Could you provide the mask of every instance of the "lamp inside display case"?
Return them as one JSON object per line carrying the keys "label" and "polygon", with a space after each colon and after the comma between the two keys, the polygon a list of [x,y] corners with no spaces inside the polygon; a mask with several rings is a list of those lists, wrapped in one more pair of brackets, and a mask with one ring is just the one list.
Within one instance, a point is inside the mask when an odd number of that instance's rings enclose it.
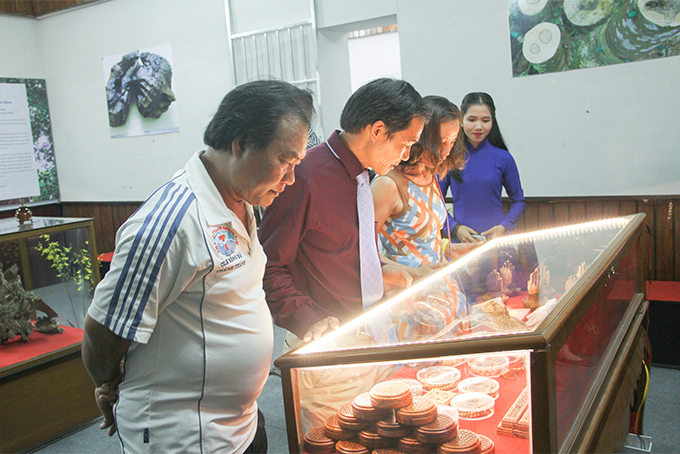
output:
{"label": "lamp inside display case", "polygon": [[[532,367],[535,352],[545,353],[551,346],[545,334],[573,313],[582,295],[601,277],[600,268],[620,251],[643,216],[634,215],[494,239],[483,244],[396,295],[384,299],[368,311],[334,331],[277,359],[284,375],[290,448],[294,452],[359,452],[352,449],[394,448],[406,452],[533,452],[532,423]],[[552,398],[567,409],[561,419],[552,422],[560,445],[569,437],[578,416],[578,405],[588,399],[588,392],[608,365],[605,360],[635,294],[637,252],[634,248],[608,270],[606,295],[587,312],[579,325],[589,323],[608,335],[591,337],[580,335],[578,326],[550,357],[568,366],[548,367],[541,363],[541,378],[546,370],[553,371],[548,383],[539,383],[540,388],[558,394]],[[561,381],[575,373],[573,365],[588,371],[576,388]],[[607,305],[612,289],[621,303]],[[600,322],[607,318],[607,328]]]}

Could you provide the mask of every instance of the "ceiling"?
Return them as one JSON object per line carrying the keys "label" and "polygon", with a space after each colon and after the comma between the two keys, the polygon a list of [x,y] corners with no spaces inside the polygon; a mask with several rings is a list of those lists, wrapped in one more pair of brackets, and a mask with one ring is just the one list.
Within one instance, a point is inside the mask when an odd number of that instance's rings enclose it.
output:
{"label": "ceiling", "polygon": [[0,13],[31,17],[35,18],[43,15],[60,11],[79,6],[88,3],[94,2],[99,0],[4,0],[0,0]]}

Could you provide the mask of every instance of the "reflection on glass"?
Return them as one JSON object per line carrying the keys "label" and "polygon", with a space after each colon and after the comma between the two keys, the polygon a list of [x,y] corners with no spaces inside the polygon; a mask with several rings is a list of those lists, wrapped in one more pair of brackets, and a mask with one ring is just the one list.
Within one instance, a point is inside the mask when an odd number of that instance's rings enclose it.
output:
{"label": "reflection on glass", "polygon": [[[494,439],[496,452],[531,453],[530,369],[530,353],[527,349],[467,356],[452,356],[408,362],[380,362],[335,366],[297,368],[292,370],[295,413],[299,415],[297,430],[300,452],[318,452],[313,450],[319,443],[328,443],[331,447],[343,440],[350,439],[374,448],[373,442],[390,442],[390,446],[412,442],[408,439],[431,439],[430,452],[438,452],[439,446],[453,439],[458,431],[469,431],[477,436]],[[344,338],[350,345],[374,342],[360,337]]]}
{"label": "reflection on glass", "polygon": [[578,412],[582,409],[590,391],[595,388],[594,382],[599,374],[610,365],[604,363],[605,356],[609,349],[616,347],[611,342],[635,294],[634,280],[637,258],[636,249],[631,249],[616,268],[609,271],[609,279],[606,286],[559,351],[556,358],[557,422],[558,445],[562,445],[569,430],[572,426]]}
{"label": "reflection on glass", "polygon": [[[630,221],[630,216],[498,238],[483,244],[393,297],[386,299],[364,314],[324,337],[297,350],[297,354],[374,346],[403,345],[422,342],[447,341],[530,332],[536,329],[553,310],[560,307],[561,298],[573,288],[579,288],[590,266]],[[364,332],[371,339],[370,343],[359,343],[349,347],[342,339]]]}
{"label": "reflection on glass", "polygon": [[48,227],[75,223],[87,220],[87,218],[60,218],[38,217],[32,217],[33,223],[25,223],[20,225],[15,218],[0,219],[0,235],[37,230]]}
{"label": "reflection on glass", "polygon": [[[34,218],[34,224],[29,233],[19,238],[0,235],[0,262],[4,271],[16,264],[24,289],[33,291],[41,300],[36,317],[50,316],[60,325],[82,328],[86,312],[91,302],[95,284],[91,255],[94,245],[90,244],[88,228],[80,226],[74,227],[70,225],[85,220],[80,218]],[[13,234],[20,229],[15,219],[4,219],[0,224],[0,228],[6,228]],[[48,230],[43,227],[64,226]]]}

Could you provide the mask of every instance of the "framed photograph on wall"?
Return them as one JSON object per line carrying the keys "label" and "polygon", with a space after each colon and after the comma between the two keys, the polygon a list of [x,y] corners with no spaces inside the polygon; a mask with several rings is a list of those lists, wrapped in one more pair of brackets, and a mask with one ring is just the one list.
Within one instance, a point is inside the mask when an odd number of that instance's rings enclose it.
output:
{"label": "framed photograph on wall", "polygon": [[514,77],[632,62],[680,55],[680,0],[508,0],[512,60]]}
{"label": "framed photograph on wall", "polygon": [[147,49],[136,50],[126,53],[102,58],[104,75],[109,126],[112,138],[178,132],[177,103],[172,87],[173,83],[172,56],[170,44]]}

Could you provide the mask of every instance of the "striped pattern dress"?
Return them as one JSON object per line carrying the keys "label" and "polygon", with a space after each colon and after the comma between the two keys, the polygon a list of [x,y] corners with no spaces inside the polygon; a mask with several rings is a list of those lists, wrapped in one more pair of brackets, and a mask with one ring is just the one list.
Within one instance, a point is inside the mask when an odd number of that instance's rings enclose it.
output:
{"label": "striped pattern dress", "polygon": [[[440,232],[446,220],[447,214],[446,207],[435,178],[430,184],[422,186],[415,184],[399,171],[392,170],[385,176],[394,180],[397,185],[404,209],[400,212],[395,214],[380,228],[378,233],[380,254],[406,266],[414,267],[447,261],[442,250],[442,240]],[[454,309],[455,317],[460,318],[470,313],[467,300],[455,277],[451,276],[440,285],[430,289],[430,294],[444,299],[450,302]]]}
{"label": "striped pattern dress", "polygon": [[441,196],[435,178],[430,184],[422,186],[416,184],[411,181],[400,172],[392,170],[385,176],[394,180],[399,190],[404,209],[391,217],[379,230],[380,253],[402,264],[412,267],[418,267],[425,264],[436,263],[444,261],[442,250],[440,231],[446,219],[447,213],[444,201]]}

